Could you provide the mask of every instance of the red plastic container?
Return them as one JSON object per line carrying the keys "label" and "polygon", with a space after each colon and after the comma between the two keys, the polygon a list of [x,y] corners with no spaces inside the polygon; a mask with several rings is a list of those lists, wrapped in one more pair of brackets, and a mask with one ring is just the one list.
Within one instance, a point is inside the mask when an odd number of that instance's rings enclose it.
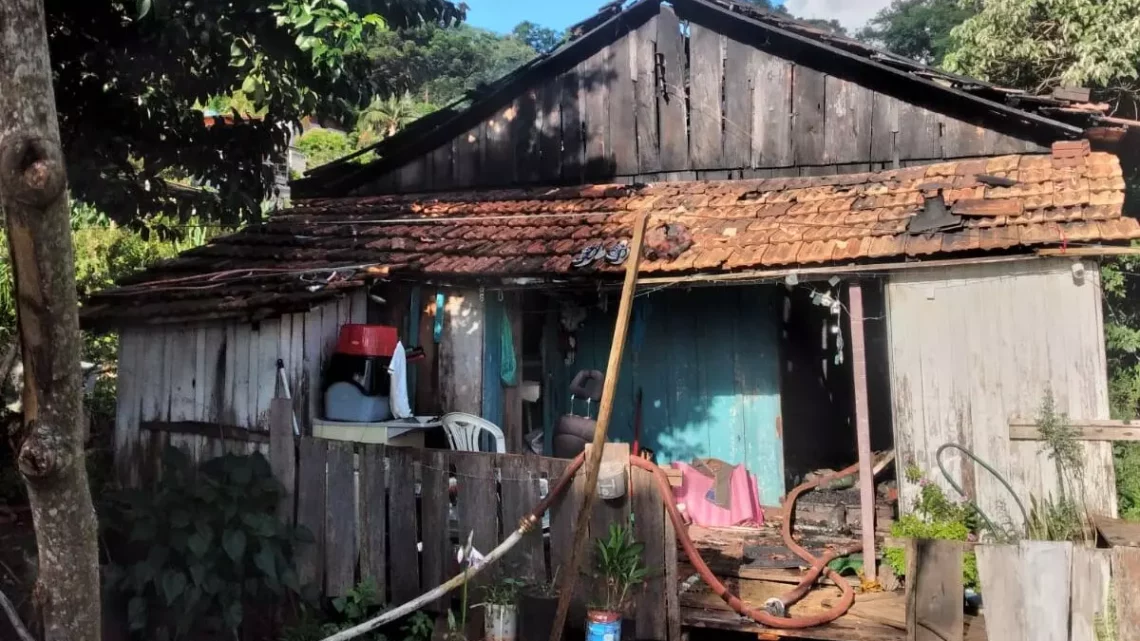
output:
{"label": "red plastic container", "polygon": [[380,325],[354,324],[345,324],[341,328],[336,349],[337,353],[361,356],[391,357],[398,341],[398,333],[395,327]]}

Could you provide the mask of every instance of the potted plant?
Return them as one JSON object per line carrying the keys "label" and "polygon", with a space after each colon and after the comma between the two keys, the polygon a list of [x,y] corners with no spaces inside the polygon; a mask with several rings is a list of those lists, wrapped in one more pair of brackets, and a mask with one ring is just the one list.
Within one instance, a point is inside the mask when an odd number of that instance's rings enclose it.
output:
{"label": "potted plant", "polygon": [[559,593],[557,585],[558,577],[558,569],[556,569],[550,582],[535,582],[524,587],[520,593],[519,610],[519,641],[544,641],[549,638],[553,622],[556,616]]}
{"label": "potted plant", "polygon": [[499,577],[484,587],[484,600],[482,604],[485,610],[485,641],[515,641],[516,637],[517,607],[519,592],[524,583],[520,580],[507,577]]}
{"label": "potted plant", "polygon": [[587,613],[587,641],[618,641],[621,637],[622,618],[627,612],[631,598],[631,589],[643,583],[648,569],[642,564],[643,545],[635,540],[631,528],[627,525],[612,524],[607,537],[596,539],[595,562],[595,571],[601,590],[600,600],[591,605]]}

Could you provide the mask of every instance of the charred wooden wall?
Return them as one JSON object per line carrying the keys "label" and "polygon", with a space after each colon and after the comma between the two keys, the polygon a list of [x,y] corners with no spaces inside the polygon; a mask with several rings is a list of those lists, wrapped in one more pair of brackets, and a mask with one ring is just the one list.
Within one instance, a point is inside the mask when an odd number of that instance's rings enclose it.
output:
{"label": "charred wooden wall", "polygon": [[899,95],[906,91],[868,73],[833,64],[826,55],[789,55],[783,46],[767,41],[737,25],[680,20],[672,8],[666,6],[642,24],[623,27],[607,45],[560,74],[530,86],[491,117],[447,143],[358,189],[357,194],[442,190],[524,184],[579,183],[604,181],[635,182],[833,174],[873,170],[946,159],[1041,151],[1040,143],[1002,123],[1000,131],[982,125],[985,113],[939,113],[938,90],[927,87],[922,95]]}

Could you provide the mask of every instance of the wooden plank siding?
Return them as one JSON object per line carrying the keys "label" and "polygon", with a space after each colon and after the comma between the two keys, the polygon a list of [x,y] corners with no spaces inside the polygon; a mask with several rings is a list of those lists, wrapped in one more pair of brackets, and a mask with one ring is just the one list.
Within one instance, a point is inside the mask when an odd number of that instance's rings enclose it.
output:
{"label": "wooden plank siding", "polygon": [[[310,431],[312,418],[322,414],[320,374],[335,344],[339,327],[346,322],[364,322],[368,301],[366,293],[360,292],[303,313],[290,314],[255,324],[233,321],[171,326],[127,326],[120,334],[118,407],[114,440],[116,468],[123,482],[133,485],[156,473],[161,451],[168,445],[180,446],[197,462],[228,452],[243,454],[257,450],[268,455],[269,416],[273,398],[284,395],[278,381],[277,361],[283,362],[300,429]],[[226,429],[248,430],[258,438],[223,438]],[[165,429],[177,425],[217,426],[217,436],[209,430]]]}
{"label": "wooden plank siding", "polygon": [[832,73],[820,60],[792,60],[763,42],[756,44],[741,34],[727,35],[710,26],[679,19],[671,6],[661,6],[659,13],[640,23],[620,27],[613,40],[582,56],[559,76],[543,78],[506,102],[486,122],[427,154],[357,190],[360,194],[533,184],[751,178],[760,170],[804,168],[790,175],[825,175],[843,171],[868,171],[873,163],[887,166],[1002,154],[1047,151],[1036,143],[910,103],[906,95],[889,95]]}
{"label": "wooden plank siding", "polygon": [[[1073,278],[1070,260],[1061,259],[1002,266],[974,265],[937,270],[921,269],[892,275],[887,284],[888,343],[895,449],[898,460],[916,464],[933,482],[943,483],[934,454],[944,443],[955,443],[970,449],[1009,480],[1025,503],[1031,495],[1042,497],[1057,492],[1056,467],[1036,441],[1011,441],[1008,424],[1013,417],[1036,416],[1047,390],[1053,393],[1057,411],[1069,415],[1074,422],[1109,418],[1109,409],[1099,279],[1095,269],[1089,269],[1082,281]],[[1083,495],[1092,511],[1114,516],[1117,510],[1111,442],[1079,441],[1085,467]],[[956,452],[946,452],[944,458],[947,469],[987,512],[1021,520],[1009,494],[997,479]],[[904,510],[912,506],[919,487],[900,478],[900,495]],[[1062,331],[1073,340],[1055,340]]]}

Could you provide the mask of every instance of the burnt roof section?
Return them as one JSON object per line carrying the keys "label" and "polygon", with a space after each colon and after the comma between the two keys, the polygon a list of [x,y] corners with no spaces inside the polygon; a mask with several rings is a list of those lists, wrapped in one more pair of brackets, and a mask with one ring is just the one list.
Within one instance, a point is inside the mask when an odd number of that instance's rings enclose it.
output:
{"label": "burnt roof section", "polygon": [[[1042,97],[940,70],[774,12],[731,0],[670,0],[679,17],[718,28],[737,36],[743,42],[792,54],[797,52],[825,59],[854,74],[874,78],[880,86],[894,86],[894,93],[909,89],[914,99],[926,94],[926,102],[996,116],[1021,129],[1035,129],[1045,145],[1054,140],[1079,138],[1092,128],[1118,129],[1133,123],[1107,116],[1108,106],[1067,99],[1065,91]],[[598,14],[570,28],[572,38],[554,51],[539,56],[494,83],[416,121],[397,134],[349,156],[310,170],[303,178],[292,183],[297,197],[341,196],[452,140],[490,117],[527,88],[568,69],[647,21],[658,12],[663,0],[638,0],[623,10],[619,1],[605,6]],[[350,161],[366,152],[374,152],[379,158],[361,166]]]}
{"label": "burnt roof section", "polygon": [[[120,287],[98,293],[86,302],[82,315],[87,325],[229,317],[257,318],[306,309],[372,279],[395,278],[446,283],[502,282],[501,278],[531,278],[580,284],[619,280],[624,268],[600,261],[585,268],[573,266],[574,256],[591,245],[609,248],[630,238],[634,219],[647,213],[652,228],[679,223],[691,234],[692,245],[674,259],[645,260],[640,268],[643,275],[723,274],[752,270],[793,270],[800,267],[939,258],[970,258],[986,252],[1029,252],[1038,247],[1140,239],[1139,222],[1123,216],[1124,183],[1118,158],[1078,147],[1048,155],[1008,156],[860,174],[754,180],[528,188],[312,200],[274,215],[269,222],[211,242],[122,281]],[[929,216],[931,197],[945,204],[950,220],[932,233],[916,233]]]}

